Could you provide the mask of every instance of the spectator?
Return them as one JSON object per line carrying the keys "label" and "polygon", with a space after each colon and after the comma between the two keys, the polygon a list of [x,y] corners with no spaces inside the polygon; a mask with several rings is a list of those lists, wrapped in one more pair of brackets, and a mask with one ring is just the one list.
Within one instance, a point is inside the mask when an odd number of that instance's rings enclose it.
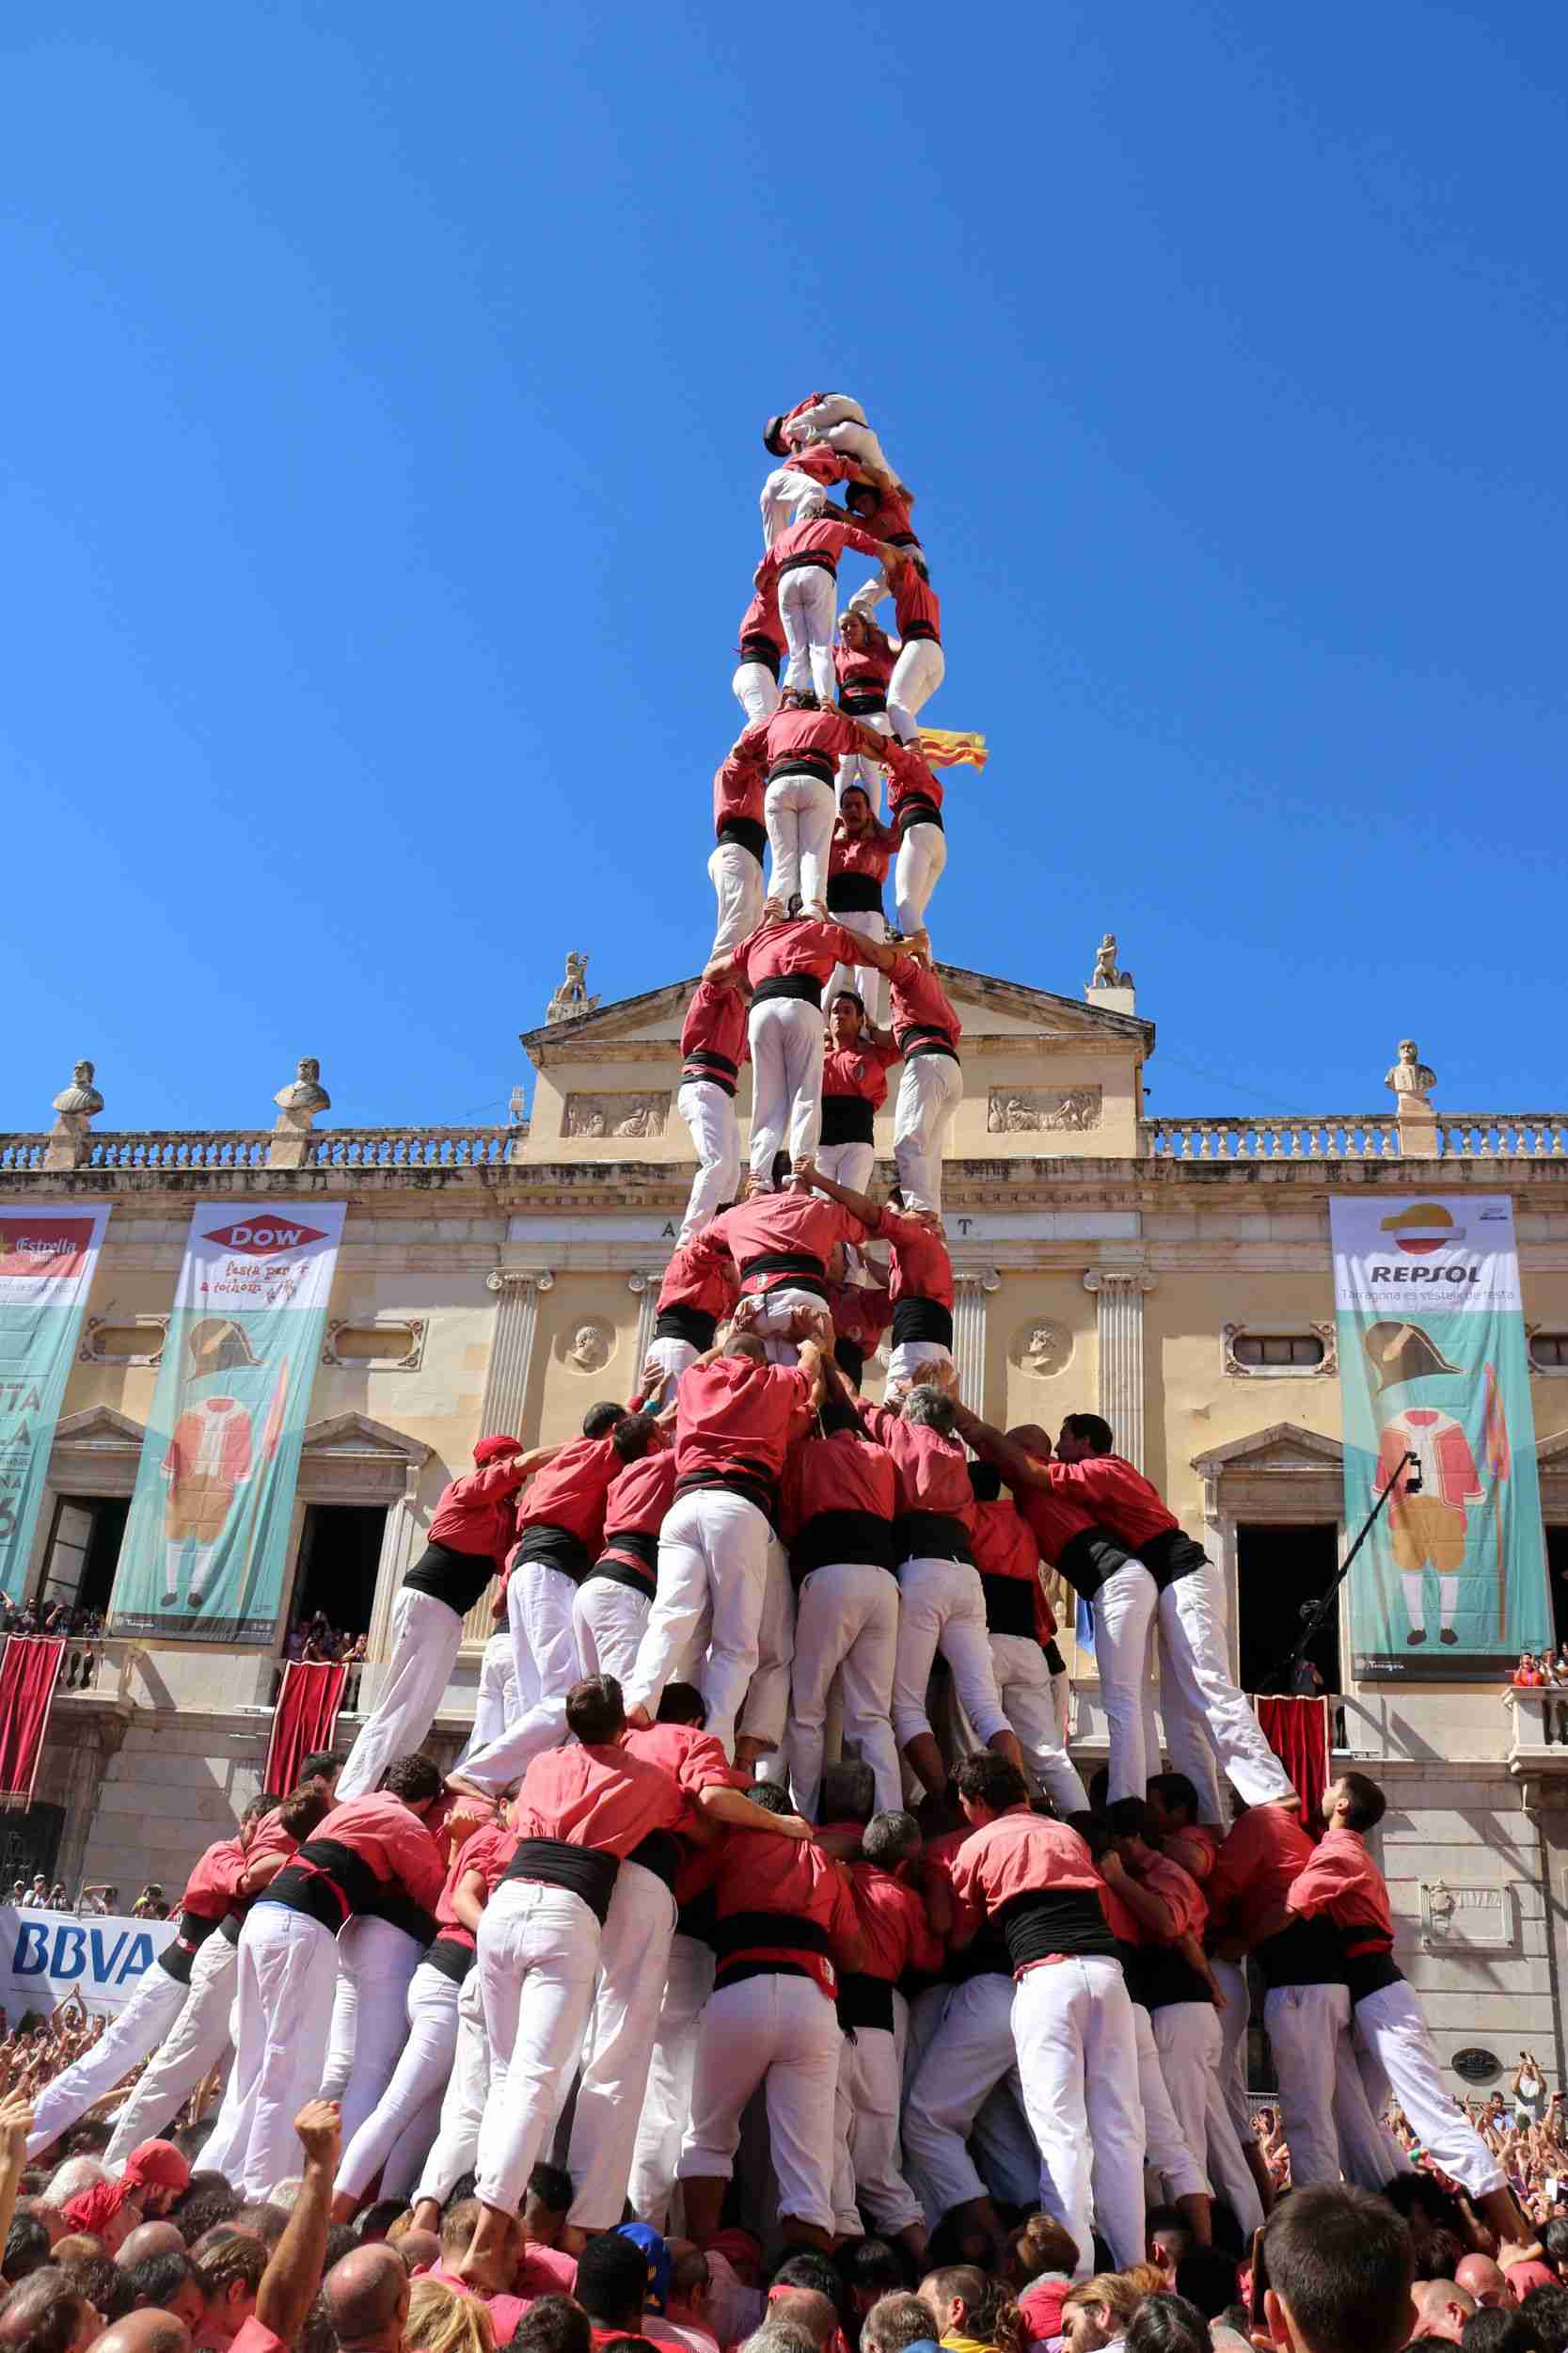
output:
{"label": "spectator", "polygon": [[1541,2353],[1538,2342],[1519,2310],[1511,2305],[1506,2308],[1481,2307],[1466,2323],[1461,2341],[1462,2353]]}
{"label": "spectator", "polygon": [[476,2297],[426,2276],[412,2281],[403,2344],[414,2353],[495,2353],[496,2338],[486,2308]]}
{"label": "spectator", "polygon": [[[579,2305],[566,2295],[548,2294],[533,2302],[518,2322],[504,2353],[592,2353],[591,2323]],[[897,2348],[889,2348],[889,2353],[897,2353]]]}
{"label": "spectator", "polygon": [[123,2269],[133,2296],[133,2309],[154,2309],[167,2312],[182,2322],[193,2337],[201,2324],[208,2301],[202,2274],[189,2255],[182,2251],[150,2255]]}
{"label": "spectator", "polygon": [[382,2243],[357,2249],[335,2266],[324,2283],[324,2297],[340,2345],[346,2353],[403,2353],[411,2292],[407,2273],[394,2250]]}
{"label": "spectator", "polygon": [[911,2293],[893,2293],[880,2297],[869,2310],[861,2329],[861,2353],[911,2353],[911,2348],[934,2348],[937,2336],[936,2318],[929,2305]]}
{"label": "spectator", "polygon": [[25,2353],[83,2353],[100,2336],[99,2314],[61,2269],[48,2266],[10,2289],[0,2305],[0,2348],[25,2348]]}
{"label": "spectator", "polygon": [[1100,2353],[1103,2347],[1121,2341],[1140,2300],[1139,2292],[1125,2275],[1101,2273],[1077,2283],[1063,2302],[1062,2320],[1067,2353]]}
{"label": "spectator", "polygon": [[199,2268],[206,2292],[206,2304],[197,2340],[198,2353],[224,2353],[255,2313],[257,2296],[270,2258],[269,2249],[256,2234],[221,2223],[193,2242],[191,2252]]}
{"label": "spectator", "polygon": [[1186,2298],[1173,2293],[1154,2293],[1144,2297],[1128,2327],[1126,2337],[1127,2353],[1213,2353],[1209,2321]]}
{"label": "spectator", "polygon": [[1414,2266],[1409,2228],[1385,2199],[1346,2186],[1316,2186],[1292,2191],[1272,2213],[1261,2241],[1267,2284],[1264,2298],[1267,2332],[1280,2353],[1395,2353],[1417,2332],[1418,2325],[1411,2293]]}

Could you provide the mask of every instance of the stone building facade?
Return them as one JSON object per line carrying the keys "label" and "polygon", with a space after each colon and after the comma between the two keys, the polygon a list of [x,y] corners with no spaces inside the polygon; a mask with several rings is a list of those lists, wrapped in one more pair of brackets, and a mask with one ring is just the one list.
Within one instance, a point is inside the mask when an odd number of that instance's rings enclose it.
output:
{"label": "stone building facade", "polygon": [[[588,996],[579,965],[524,1044],[536,1075],[531,1119],[499,1129],[334,1129],[313,1064],[282,1091],[275,1128],[181,1135],[106,1131],[78,1084],[49,1134],[0,1137],[0,1208],[49,1199],[108,1201],[113,1210],[51,1461],[28,1591],[107,1590],[193,1204],[227,1199],[348,1205],[301,1465],[283,1608],[269,1649],[104,1642],[56,1698],[34,1812],[11,1827],[0,1869],[32,1853],[63,1877],[169,1886],[259,1785],[287,1622],[307,1601],[371,1636],[362,1694],[372,1696],[393,1597],[443,1485],[491,1430],[545,1443],[575,1434],[587,1404],[634,1389],[691,1171],[689,1140],[674,1109],[678,1032],[691,980],[606,1006]],[[955,1352],[966,1400],[1001,1424],[1096,1407],[1227,1573],[1238,1670],[1252,1684],[1291,1647],[1302,1609],[1331,1579],[1344,1546],[1328,1207],[1336,1188],[1506,1191],[1513,1200],[1531,1344],[1541,1489],[1554,1572],[1568,1566],[1568,1115],[1449,1115],[1401,1094],[1364,1118],[1147,1118],[1142,1075],[1156,1041],[1126,978],[1104,960],[1077,998],[943,966],[964,1029],[964,1097],[950,1140],[943,1200],[958,1281]],[[1568,1745],[1551,1739],[1543,1704],[1503,1705],[1497,1683],[1357,1686],[1331,1622],[1318,1654],[1342,1702],[1342,1743],[1389,1788],[1381,1848],[1399,1918],[1402,1964],[1421,1991],[1443,2056],[1478,2043],[1509,2059],[1527,2042],[1563,2081],[1564,1905],[1568,1895]],[[462,1743],[489,1617],[482,1601],[436,1726],[443,1757]],[[1091,1657],[1074,1657],[1077,1748],[1091,1762],[1104,1748]],[[891,1120],[882,1121],[880,1182],[891,1180]]]}

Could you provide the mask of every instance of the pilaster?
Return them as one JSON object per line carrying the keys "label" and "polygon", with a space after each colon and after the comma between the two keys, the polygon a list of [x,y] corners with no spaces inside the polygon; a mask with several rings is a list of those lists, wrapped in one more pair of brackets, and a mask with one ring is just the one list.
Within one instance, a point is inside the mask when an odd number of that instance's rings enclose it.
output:
{"label": "pilaster", "polygon": [[995,1266],[968,1270],[954,1270],[953,1352],[960,1401],[973,1410],[983,1413],[987,1299],[1000,1288],[1001,1277]]}
{"label": "pilaster", "polygon": [[1143,1329],[1145,1295],[1156,1288],[1156,1278],[1143,1269],[1090,1268],[1084,1276],[1084,1284],[1097,1298],[1099,1365],[1099,1411],[1113,1430],[1116,1452],[1140,1470],[1143,1465],[1145,1428]]}
{"label": "pilaster", "polygon": [[499,1296],[482,1405],[478,1436],[503,1434],[524,1437],[522,1424],[537,1330],[539,1295],[553,1288],[555,1278],[550,1270],[499,1268],[487,1275],[485,1287]]}
{"label": "pilaster", "polygon": [[639,1319],[634,1364],[633,1389],[641,1387],[642,1370],[651,1345],[657,1312],[657,1304],[662,1277],[657,1270],[636,1269],[627,1275],[627,1288],[639,1298]]}

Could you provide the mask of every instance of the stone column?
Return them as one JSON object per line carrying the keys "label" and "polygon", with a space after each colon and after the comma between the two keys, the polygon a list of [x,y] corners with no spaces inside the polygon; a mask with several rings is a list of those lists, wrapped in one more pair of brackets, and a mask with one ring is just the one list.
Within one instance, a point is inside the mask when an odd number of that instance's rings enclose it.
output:
{"label": "stone column", "polygon": [[955,1271],[954,1327],[953,1351],[959,1400],[975,1412],[984,1413],[985,1348],[988,1297],[1000,1288],[1001,1276],[993,1266],[981,1269]]}
{"label": "stone column", "polygon": [[482,1404],[478,1437],[500,1433],[524,1438],[522,1424],[538,1322],[538,1296],[553,1287],[555,1278],[550,1270],[501,1268],[486,1277],[486,1287],[499,1296]]}
{"label": "stone column", "polygon": [[662,1278],[657,1271],[639,1269],[627,1275],[627,1287],[639,1300],[639,1318],[632,1372],[631,1391],[640,1388],[642,1370],[652,1341]]}
{"label": "stone column", "polygon": [[1141,1471],[1143,1464],[1145,1423],[1143,1333],[1145,1295],[1155,1287],[1156,1278],[1141,1269],[1091,1268],[1084,1275],[1085,1287],[1097,1296],[1099,1360],[1099,1412],[1112,1426],[1116,1452]]}

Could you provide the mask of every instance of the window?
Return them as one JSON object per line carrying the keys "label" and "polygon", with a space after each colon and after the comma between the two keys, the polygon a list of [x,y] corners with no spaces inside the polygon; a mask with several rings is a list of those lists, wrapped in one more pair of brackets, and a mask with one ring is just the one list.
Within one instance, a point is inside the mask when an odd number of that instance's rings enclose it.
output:
{"label": "window", "polygon": [[106,1612],[130,1504],[130,1497],[79,1499],[61,1497],[56,1502],[37,1598],[45,1609],[62,1600],[79,1610]]}
{"label": "window", "polygon": [[360,1321],[334,1321],[328,1325],[322,1359],[324,1364],[404,1370],[418,1369],[422,1360],[426,1319],[394,1319],[371,1317]]}
{"label": "window", "polygon": [[[1241,1686],[1248,1693],[1281,1689],[1275,1676],[1298,1641],[1310,1610],[1332,1582],[1338,1566],[1338,1531],[1335,1524],[1276,1525],[1242,1523],[1237,1528],[1238,1636]],[[1314,1635],[1307,1656],[1316,1665],[1329,1694],[1339,1690],[1338,1609],[1337,1604]]]}
{"label": "window", "polygon": [[1532,1369],[1552,1372],[1568,1371],[1568,1331],[1534,1331],[1529,1335],[1528,1345]]}
{"label": "window", "polygon": [[307,1629],[318,1616],[325,1617],[333,1633],[354,1636],[369,1632],[388,1507],[314,1504],[307,1508],[301,1536],[290,1630]]}
{"label": "window", "polygon": [[1314,1325],[1269,1329],[1226,1325],[1223,1334],[1226,1373],[1240,1376],[1317,1374],[1335,1370],[1332,1328]]}

